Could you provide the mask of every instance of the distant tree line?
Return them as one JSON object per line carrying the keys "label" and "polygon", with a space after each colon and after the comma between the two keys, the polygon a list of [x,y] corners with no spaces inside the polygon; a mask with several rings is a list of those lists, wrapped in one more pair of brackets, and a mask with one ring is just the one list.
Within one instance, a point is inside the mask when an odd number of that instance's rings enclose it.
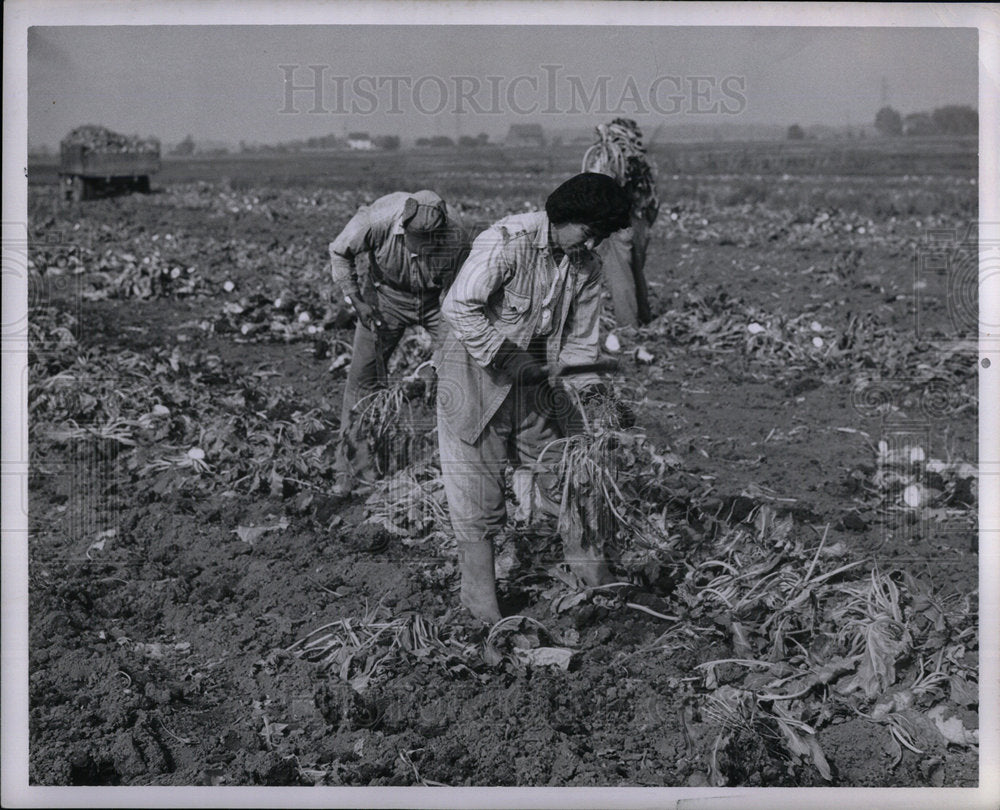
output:
{"label": "distant tree line", "polygon": [[[416,139],[415,144],[418,147],[455,147],[456,143],[451,137],[438,135],[440,136],[422,137]],[[488,144],[489,138],[488,133],[481,133],[476,136],[460,136],[457,142],[457,146],[464,148],[472,148],[482,146]]]}
{"label": "distant tree line", "polygon": [[[348,149],[348,141],[332,133],[327,135],[310,137],[306,139],[288,141],[275,144],[262,144],[250,143],[241,140],[239,144],[239,152],[244,153],[276,153],[281,154],[312,150]],[[371,139],[372,145],[377,149],[388,151],[393,151],[400,148],[400,137],[396,135],[381,135]]]}
{"label": "distant tree line", "polygon": [[[333,134],[269,144],[261,144],[240,140],[237,151],[244,154],[285,154],[310,150],[349,149],[348,140]],[[199,147],[192,135],[188,135],[170,150],[170,154],[178,156],[188,156],[196,154],[225,154],[228,150],[215,148],[208,151]],[[401,140],[399,135],[379,135],[370,138],[371,146],[378,150],[387,151],[397,151],[401,146]],[[415,143],[417,147],[456,147],[456,141],[448,136],[418,137]],[[462,136],[458,138],[457,146],[463,148],[480,147],[489,144],[489,134],[481,133],[476,136]],[[358,133],[366,138],[368,133]]]}
{"label": "distant tree line", "polygon": [[195,150],[195,143],[193,137],[189,134],[170,151],[170,154],[182,156],[192,155]]}
{"label": "distant tree line", "polygon": [[979,125],[978,112],[972,107],[965,105],[949,105],[935,109],[931,112],[918,112],[903,116],[891,106],[882,107],[876,114],[874,125],[877,131],[884,136],[910,135],[914,136],[927,135],[977,135]]}

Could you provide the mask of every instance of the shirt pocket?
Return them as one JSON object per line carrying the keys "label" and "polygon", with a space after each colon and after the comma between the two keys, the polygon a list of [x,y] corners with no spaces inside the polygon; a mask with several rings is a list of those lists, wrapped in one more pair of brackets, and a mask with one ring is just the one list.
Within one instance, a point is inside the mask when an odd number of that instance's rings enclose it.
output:
{"label": "shirt pocket", "polygon": [[504,290],[501,308],[499,314],[500,319],[508,323],[515,323],[525,317],[530,307],[530,296],[526,294],[508,288]]}

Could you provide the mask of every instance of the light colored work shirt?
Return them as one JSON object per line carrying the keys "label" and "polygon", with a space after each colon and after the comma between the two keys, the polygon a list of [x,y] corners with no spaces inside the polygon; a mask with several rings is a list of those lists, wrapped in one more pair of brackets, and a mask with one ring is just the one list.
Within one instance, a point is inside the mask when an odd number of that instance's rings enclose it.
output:
{"label": "light colored work shirt", "polygon": [[[490,365],[505,338],[525,350],[534,336],[545,336],[546,362],[552,366],[595,362],[599,355],[599,325],[601,282],[601,261],[591,254],[578,266],[565,255],[557,262],[548,241],[549,222],[544,211],[508,216],[480,234],[442,303],[442,314],[449,327],[438,361],[439,390],[456,403],[443,411],[458,434],[473,443],[510,391],[512,382],[508,375],[494,370]],[[572,379],[573,384],[582,385],[596,381],[596,375],[581,375]]]}
{"label": "light colored work shirt", "polygon": [[356,258],[363,254],[368,256],[368,270],[374,283],[387,285],[402,292],[424,295],[447,288],[468,253],[469,241],[459,223],[450,215],[432,256],[425,259],[412,254],[406,245],[402,218],[405,201],[413,195],[407,192],[394,192],[379,198],[369,205],[360,208],[329,247],[332,278],[346,295],[360,288],[364,280],[359,278]]}

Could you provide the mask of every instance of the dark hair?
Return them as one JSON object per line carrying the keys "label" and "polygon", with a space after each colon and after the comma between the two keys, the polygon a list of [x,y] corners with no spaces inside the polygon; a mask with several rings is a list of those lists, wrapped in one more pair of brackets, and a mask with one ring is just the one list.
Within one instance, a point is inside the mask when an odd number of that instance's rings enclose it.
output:
{"label": "dark hair", "polygon": [[545,210],[551,223],[556,225],[570,223],[587,225],[605,234],[629,227],[631,202],[626,192],[609,176],[594,172],[586,172],[576,175],[563,183],[550,194],[545,203]]}

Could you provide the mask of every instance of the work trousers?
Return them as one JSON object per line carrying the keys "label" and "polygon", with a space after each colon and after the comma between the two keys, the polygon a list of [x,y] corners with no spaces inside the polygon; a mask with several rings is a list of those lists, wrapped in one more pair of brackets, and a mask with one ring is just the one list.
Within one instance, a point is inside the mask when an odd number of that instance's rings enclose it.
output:
{"label": "work trousers", "polygon": [[358,322],[355,331],[351,362],[344,391],[336,463],[338,482],[341,486],[352,487],[359,479],[374,478],[374,472],[365,437],[354,435],[355,409],[360,399],[386,386],[388,364],[407,327],[423,326],[437,343],[441,326],[439,291],[420,296],[397,291],[382,285],[375,292],[383,326],[375,332]]}
{"label": "work trousers", "polygon": [[633,215],[631,227],[612,234],[598,246],[597,251],[602,260],[604,277],[611,295],[617,326],[637,326],[650,322],[651,316],[648,284],[644,273],[649,237],[649,226],[644,218]]}
{"label": "work trousers", "polygon": [[[438,432],[442,474],[452,524],[459,546],[489,541],[505,524],[507,516],[504,494],[504,471],[508,462],[516,468],[534,464],[540,470],[532,477],[542,499],[553,505],[559,498],[556,465],[562,452],[558,446],[542,457],[543,452],[549,443],[579,428],[580,423],[564,393],[543,383],[539,386],[514,387],[474,443],[467,443],[449,428],[448,420],[439,413]],[[519,497],[531,496],[531,487],[520,487]]]}

